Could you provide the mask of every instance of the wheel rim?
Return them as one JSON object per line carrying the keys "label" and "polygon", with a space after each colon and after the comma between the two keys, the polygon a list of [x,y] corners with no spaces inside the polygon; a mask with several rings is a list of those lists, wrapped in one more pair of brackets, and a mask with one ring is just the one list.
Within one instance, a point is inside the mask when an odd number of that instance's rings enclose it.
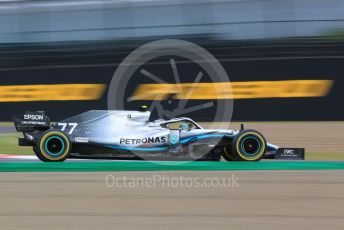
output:
{"label": "wheel rim", "polygon": [[57,136],[50,136],[45,142],[44,148],[47,154],[52,155],[50,156],[56,157],[60,155],[64,152],[65,148],[65,144],[62,138]]}
{"label": "wheel rim", "polygon": [[249,157],[253,157],[260,153],[262,144],[259,139],[253,136],[246,136],[241,142],[240,149],[243,154]]}

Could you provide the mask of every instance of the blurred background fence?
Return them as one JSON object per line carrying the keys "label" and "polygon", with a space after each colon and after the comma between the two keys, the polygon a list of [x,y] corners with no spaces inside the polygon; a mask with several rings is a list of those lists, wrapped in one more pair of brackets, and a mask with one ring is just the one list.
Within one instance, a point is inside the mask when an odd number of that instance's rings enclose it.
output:
{"label": "blurred background fence", "polygon": [[[9,0],[0,2],[0,120],[7,121],[13,116],[26,110],[46,110],[53,119],[58,119],[90,109],[106,109],[107,91],[106,86],[110,83],[112,76],[118,65],[131,51],[147,42],[163,38],[176,38],[191,41],[205,48],[221,62],[230,77],[231,81],[323,80],[334,81],[327,93],[319,97],[238,99],[234,101],[234,120],[344,120],[344,110],[339,100],[343,99],[344,73],[344,1],[338,0],[172,0],[143,0],[93,1],[89,0],[71,1],[41,1]],[[23,101],[13,99],[19,97],[17,88],[8,93],[6,86],[33,85],[39,84],[102,84],[106,90],[93,98],[81,100]],[[207,116],[203,113],[195,113],[192,118],[207,121]],[[156,67],[160,72],[169,67],[159,63]],[[184,82],[193,82],[192,76],[185,76]],[[190,64],[183,67],[192,68]]]}
{"label": "blurred background fence", "polygon": [[340,0],[210,0],[80,0],[65,0],[37,1],[13,0],[11,1],[1,1],[0,13],[1,33],[0,42],[5,43],[25,43],[73,41],[79,41],[83,40],[90,41],[128,39],[139,39],[143,37],[168,36],[196,36],[209,33],[214,39],[225,40],[256,39],[266,39],[286,37],[298,37],[321,36],[342,31],[344,24],[344,2]]}

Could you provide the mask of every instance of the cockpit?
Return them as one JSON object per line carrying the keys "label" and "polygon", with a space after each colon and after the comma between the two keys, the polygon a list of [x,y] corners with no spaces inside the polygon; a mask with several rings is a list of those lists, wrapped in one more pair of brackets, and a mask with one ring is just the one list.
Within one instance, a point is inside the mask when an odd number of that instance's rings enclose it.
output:
{"label": "cockpit", "polygon": [[177,120],[173,120],[167,121],[161,124],[161,127],[166,128],[172,130],[185,130],[189,131],[195,129],[203,129],[199,125],[190,119],[179,119]]}

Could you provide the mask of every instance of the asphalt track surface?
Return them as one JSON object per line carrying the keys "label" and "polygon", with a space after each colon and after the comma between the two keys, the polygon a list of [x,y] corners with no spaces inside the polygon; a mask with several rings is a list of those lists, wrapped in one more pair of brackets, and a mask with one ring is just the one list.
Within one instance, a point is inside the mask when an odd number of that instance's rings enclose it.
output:
{"label": "asphalt track surface", "polygon": [[313,229],[344,229],[344,162],[338,161],[273,161],[251,162],[169,162],[70,160],[62,163],[43,163],[31,158],[31,160],[5,161],[0,162],[0,217],[1,229],[164,229]]}
{"label": "asphalt track surface", "polygon": [[[0,173],[0,217],[1,229],[137,229],[274,229],[344,229],[344,170],[255,170],[247,171],[243,170],[235,171],[226,171],[174,171],[76,172],[72,173],[58,172]],[[219,186],[183,186],[182,182],[172,183],[174,179],[179,177],[198,179],[202,184],[209,178],[238,178],[235,183]],[[131,188],[128,183],[133,178],[153,179],[158,177],[153,184],[148,185],[139,182]],[[108,177],[116,179],[117,183],[105,182]]]}

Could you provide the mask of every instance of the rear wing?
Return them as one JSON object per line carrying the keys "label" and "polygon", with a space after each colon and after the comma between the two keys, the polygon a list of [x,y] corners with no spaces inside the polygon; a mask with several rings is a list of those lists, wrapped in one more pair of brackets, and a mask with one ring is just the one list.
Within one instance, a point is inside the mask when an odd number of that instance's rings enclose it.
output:
{"label": "rear wing", "polygon": [[28,111],[25,113],[20,117],[13,117],[12,119],[14,123],[15,127],[18,132],[32,132],[38,130],[46,130],[50,128],[50,119],[44,114],[46,113],[42,111],[30,112],[32,111]]}

